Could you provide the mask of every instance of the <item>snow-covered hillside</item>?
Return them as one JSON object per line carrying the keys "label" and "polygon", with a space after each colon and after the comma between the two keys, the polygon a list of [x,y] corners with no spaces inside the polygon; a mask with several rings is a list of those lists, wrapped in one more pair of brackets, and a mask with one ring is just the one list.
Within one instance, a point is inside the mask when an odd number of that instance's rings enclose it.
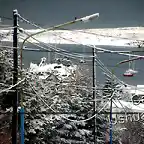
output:
{"label": "snow-covered hillside", "polygon": [[[129,47],[133,46],[137,46],[135,39],[136,40],[140,41],[144,40],[144,28],[142,27],[131,27],[129,28],[122,28],[106,29],[108,28],[102,29],[94,29],[70,30],[61,30],[49,31],[35,36],[35,38],[42,42],[47,43],[67,44],[78,44],[91,45],[89,44],[98,45],[103,45],[120,46]],[[40,29],[32,29],[30,30],[25,30],[26,33],[30,34],[35,33],[41,31]],[[21,37],[19,40],[21,43],[25,37],[26,39],[26,35],[24,33],[20,33]],[[3,39],[3,41],[12,41],[12,36],[6,37],[8,38]],[[7,30],[1,30],[0,32],[1,34],[5,34],[9,31]],[[30,38],[29,41],[35,43],[39,43],[33,39]]]}

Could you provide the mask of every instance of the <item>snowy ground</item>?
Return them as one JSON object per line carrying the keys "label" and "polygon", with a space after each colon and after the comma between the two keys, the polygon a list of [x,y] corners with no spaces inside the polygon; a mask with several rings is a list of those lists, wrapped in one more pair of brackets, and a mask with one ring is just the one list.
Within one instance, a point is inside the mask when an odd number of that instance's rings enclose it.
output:
{"label": "snowy ground", "polygon": [[[76,30],[71,30],[73,31],[67,30],[61,30],[49,31],[45,33],[35,36],[39,41],[46,43],[50,43],[67,44],[82,44],[87,45],[85,44],[102,45],[123,46],[127,47],[136,46],[138,45],[132,43],[136,41],[134,40],[140,41],[144,41],[144,27],[129,27],[125,28],[114,28],[108,29],[110,28],[98,29],[94,29]],[[26,32],[30,34],[40,31],[40,29],[35,30],[30,29],[32,30],[25,30]],[[7,39],[3,39],[3,41],[12,41],[12,37],[9,36]],[[32,39],[29,39],[30,43],[31,42],[37,43],[38,42]],[[8,30],[1,30],[0,33],[4,33],[8,32]],[[23,37],[22,38],[26,38],[26,35],[24,34],[19,34]],[[24,40],[20,39],[19,41],[23,41]]]}

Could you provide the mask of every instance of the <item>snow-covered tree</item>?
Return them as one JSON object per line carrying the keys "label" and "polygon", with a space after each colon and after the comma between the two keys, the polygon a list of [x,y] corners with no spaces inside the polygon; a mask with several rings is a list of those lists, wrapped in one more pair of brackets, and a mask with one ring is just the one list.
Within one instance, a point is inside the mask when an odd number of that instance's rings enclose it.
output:
{"label": "snow-covered tree", "polygon": [[[0,52],[0,90],[2,90],[9,87],[11,84],[12,86],[12,74],[13,76],[12,69],[12,53],[11,51],[3,50],[1,47]],[[12,95],[9,91],[9,93],[5,92],[7,93],[0,93],[0,97],[1,101],[0,102],[1,108],[6,108],[11,106],[12,104],[11,94]]]}
{"label": "snow-covered tree", "polygon": [[[32,72],[27,74],[27,80],[24,86],[23,94],[25,99],[24,103],[26,112],[25,126],[26,130],[26,143],[47,144],[56,144],[60,143],[65,144],[93,144],[93,119],[84,121],[89,118],[93,115],[92,87],[92,80],[85,75],[77,68],[69,76],[63,77],[53,71],[49,72],[41,73],[36,73]],[[105,131],[104,127],[106,123],[105,116],[98,114],[96,120],[97,118],[97,138],[98,144],[104,143],[105,137]],[[46,73],[48,76],[44,79],[40,78],[40,74],[42,77]],[[56,69],[60,68],[58,66]]]}
{"label": "snow-covered tree", "polygon": [[[6,144],[10,144],[11,138],[11,131],[10,126],[11,120],[11,116],[8,112],[8,114],[2,114],[6,112],[6,108],[7,108],[11,107],[12,103],[12,92],[8,91],[6,92],[1,92],[0,95],[0,113],[1,111],[0,118],[0,143]],[[0,91],[4,90],[5,89],[10,87],[11,84],[12,86],[12,78],[13,74],[12,67],[13,62],[12,57],[12,52],[10,49],[9,51],[2,48],[0,48]]]}

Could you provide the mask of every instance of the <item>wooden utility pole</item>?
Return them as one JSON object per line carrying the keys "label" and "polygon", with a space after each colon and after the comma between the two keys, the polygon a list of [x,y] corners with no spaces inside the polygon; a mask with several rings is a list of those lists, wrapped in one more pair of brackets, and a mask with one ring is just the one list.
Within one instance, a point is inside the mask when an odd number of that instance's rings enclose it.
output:
{"label": "wooden utility pole", "polygon": [[[14,46],[13,53],[13,69],[14,67],[13,72],[13,85],[17,84],[18,80],[18,60],[17,45],[17,34],[18,18],[18,14],[17,10],[13,10],[13,24],[14,28],[13,35],[13,48]],[[17,86],[16,86],[12,89],[14,90],[13,95],[13,108],[12,123],[12,144],[17,144],[17,122],[18,124],[17,119],[18,118],[17,115],[18,99],[18,93]]]}

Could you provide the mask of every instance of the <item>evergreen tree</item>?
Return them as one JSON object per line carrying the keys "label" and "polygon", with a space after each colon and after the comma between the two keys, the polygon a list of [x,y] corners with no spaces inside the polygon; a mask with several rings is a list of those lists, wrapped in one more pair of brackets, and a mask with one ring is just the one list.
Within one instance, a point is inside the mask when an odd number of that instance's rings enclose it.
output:
{"label": "evergreen tree", "polygon": [[[10,85],[12,85],[12,75],[13,77],[12,64],[13,60],[12,59],[12,53],[11,51],[3,50],[1,47],[0,49],[0,90],[2,90],[8,88],[9,88]],[[12,103],[12,92],[2,92],[4,93],[0,93],[0,100],[1,98],[0,104],[2,109],[3,109],[11,107]]]}
{"label": "evergreen tree", "polygon": [[[85,121],[81,121],[93,116],[93,110],[92,112],[93,107],[92,102],[93,104],[92,97],[91,80],[84,75],[77,69],[75,72],[68,77],[61,79],[54,72],[48,73],[48,77],[45,79],[39,79],[39,74],[28,74],[27,82],[24,86],[24,92],[26,111],[26,136],[26,143],[47,144],[56,144],[60,143],[65,144],[88,144],[86,143],[93,144],[93,119]],[[105,138],[104,128],[106,120],[104,115],[97,115],[97,138],[98,144],[104,143],[104,136]],[[56,112],[56,114],[50,114]]]}

